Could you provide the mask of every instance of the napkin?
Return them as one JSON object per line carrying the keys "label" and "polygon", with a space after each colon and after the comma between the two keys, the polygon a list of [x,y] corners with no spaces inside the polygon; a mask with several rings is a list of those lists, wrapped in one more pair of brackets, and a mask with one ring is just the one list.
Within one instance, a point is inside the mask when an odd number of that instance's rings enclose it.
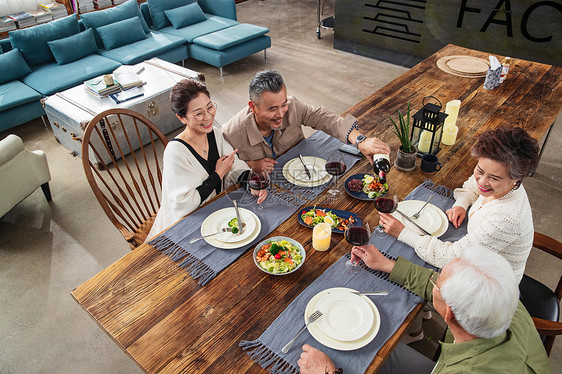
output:
{"label": "napkin", "polygon": [[[279,188],[273,187],[266,200],[262,203],[263,209],[259,209],[253,197],[243,189],[239,189],[223,196],[209,204],[193,212],[160,235],[148,242],[151,246],[167,255],[181,267],[186,269],[193,278],[198,280],[200,285],[206,284],[243,254],[248,248],[252,248],[283,222],[294,214],[300,206],[309,199],[313,199],[321,193],[328,185],[319,186],[311,188],[305,188],[292,185],[285,188]],[[232,199],[238,200],[240,206],[251,211],[257,215],[261,222],[261,229],[259,235],[252,241],[236,249],[222,249],[216,248],[203,240],[190,244],[190,240],[197,238],[201,236],[200,228],[205,219],[214,212],[221,209],[233,206]],[[275,169],[280,168],[288,161],[300,153],[304,155],[318,149],[318,157],[323,157],[328,150],[337,149],[342,143],[337,139],[319,131],[310,137],[303,140],[284,155],[279,158]],[[359,159],[348,155],[344,160],[349,169]]]}
{"label": "napkin", "polygon": [[491,66],[488,70],[486,76],[484,84],[484,89],[492,89],[499,85],[499,81],[501,73],[502,66],[498,59],[494,56],[490,55],[489,58]]}
{"label": "napkin", "polygon": [[[279,374],[291,374],[299,372],[297,362],[300,356],[303,344],[308,344],[327,353],[337,367],[342,367],[345,373],[363,373],[370,364],[379,350],[395,332],[413,308],[424,300],[404,288],[389,281],[387,274],[366,269],[356,274],[347,274],[345,264],[349,257],[349,253],[342,257],[311,284],[288,306],[257,340],[251,341],[242,340],[239,345],[246,351],[248,355],[262,367],[272,373]],[[325,347],[317,341],[306,331],[297,339],[287,354],[282,354],[281,349],[305,324],[304,317],[305,309],[310,299],[323,290],[334,287],[345,287],[361,291],[386,290],[390,293],[386,296],[374,296],[370,298],[379,310],[381,321],[380,328],[375,338],[368,344],[362,348],[351,351],[340,351]]]}

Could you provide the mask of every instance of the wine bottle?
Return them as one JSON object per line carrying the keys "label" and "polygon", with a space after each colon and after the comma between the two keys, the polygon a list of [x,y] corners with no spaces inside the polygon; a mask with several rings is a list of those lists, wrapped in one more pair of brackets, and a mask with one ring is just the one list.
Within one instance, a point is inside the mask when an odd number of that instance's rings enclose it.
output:
{"label": "wine bottle", "polygon": [[390,164],[389,155],[385,154],[374,154],[373,157],[373,167],[374,173],[378,176],[381,183],[386,183],[386,176],[389,171],[391,166]]}

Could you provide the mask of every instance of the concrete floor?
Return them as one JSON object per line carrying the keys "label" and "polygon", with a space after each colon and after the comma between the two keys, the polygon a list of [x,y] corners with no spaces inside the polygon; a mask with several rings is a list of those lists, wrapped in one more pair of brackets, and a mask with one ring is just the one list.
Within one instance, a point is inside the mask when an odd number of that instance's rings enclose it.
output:
{"label": "concrete floor", "polygon": [[[0,352],[0,373],[141,373],[140,369],[71,298],[70,291],[129,252],[127,244],[105,216],[85,180],[80,159],[74,157],[54,139],[51,129],[44,127],[39,119],[0,134],[0,140],[10,133],[20,135],[28,149],[41,149],[46,152],[52,176],[51,185],[53,201],[48,204],[39,189],[0,219],[0,333],[2,345]],[[263,58],[263,53],[254,55],[224,68],[225,77],[220,77],[218,69],[188,59],[185,67],[206,73],[208,87],[219,108],[217,118],[221,124],[248,103],[247,85],[255,72],[267,68],[277,69],[283,74],[290,94],[314,105],[323,105],[337,112],[342,112],[407,70],[403,67],[389,64],[332,49],[333,35],[332,30],[325,30],[320,41],[316,36],[316,0],[290,0],[268,1],[251,0],[237,5],[239,21],[268,26],[273,43],[267,54],[267,63]],[[558,155],[562,152],[562,121],[560,117],[554,127],[540,165],[534,177],[524,180],[533,209],[535,230],[562,240],[562,233],[558,219],[562,198],[560,181],[562,170]],[[527,265],[527,273],[553,288],[560,273],[561,264],[540,253],[533,251]],[[551,359],[554,371],[562,374],[562,338],[558,338]],[[412,345],[417,349],[429,355],[436,344],[434,338]],[[426,323],[426,335],[436,337],[441,323],[435,319]],[[326,15],[333,14],[333,10],[326,8]]]}

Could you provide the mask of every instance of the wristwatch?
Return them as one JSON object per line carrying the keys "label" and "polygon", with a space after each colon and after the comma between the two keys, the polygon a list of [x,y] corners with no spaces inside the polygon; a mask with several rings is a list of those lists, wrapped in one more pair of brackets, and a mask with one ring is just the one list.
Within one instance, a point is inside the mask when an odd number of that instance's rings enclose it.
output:
{"label": "wristwatch", "polygon": [[355,141],[354,146],[357,148],[359,144],[365,140],[367,138],[363,135],[361,134],[357,136]]}

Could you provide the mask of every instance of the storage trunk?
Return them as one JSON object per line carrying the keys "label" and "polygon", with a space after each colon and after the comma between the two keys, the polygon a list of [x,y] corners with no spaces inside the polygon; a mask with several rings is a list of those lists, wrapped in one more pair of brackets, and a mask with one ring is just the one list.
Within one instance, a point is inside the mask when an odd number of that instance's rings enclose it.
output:
{"label": "storage trunk", "polygon": [[[45,110],[57,141],[77,156],[81,154],[81,147],[82,135],[86,126],[93,117],[106,110],[114,108],[124,108],[132,110],[149,118],[165,135],[183,126],[170,109],[170,90],[179,80],[190,77],[199,79],[204,82],[204,75],[162,60],[154,58],[128,68],[135,71],[141,68],[145,68],[139,75],[145,84],[140,88],[145,95],[117,104],[109,97],[99,98],[85,91],[84,86],[80,85],[49,97],[45,101]],[[118,128],[119,120],[112,120],[110,115],[108,125],[112,127],[116,133],[119,144],[123,145],[123,149],[128,149],[122,129]],[[141,136],[145,145],[151,141],[145,128]],[[116,149],[116,145],[111,143],[110,137],[105,137],[110,148]],[[132,144],[134,150],[139,148],[139,144]],[[111,159],[109,157],[102,162],[110,163]],[[116,158],[120,158],[119,152],[115,151]],[[95,155],[91,151],[90,158],[94,159]],[[125,122],[125,126],[133,124]]]}

